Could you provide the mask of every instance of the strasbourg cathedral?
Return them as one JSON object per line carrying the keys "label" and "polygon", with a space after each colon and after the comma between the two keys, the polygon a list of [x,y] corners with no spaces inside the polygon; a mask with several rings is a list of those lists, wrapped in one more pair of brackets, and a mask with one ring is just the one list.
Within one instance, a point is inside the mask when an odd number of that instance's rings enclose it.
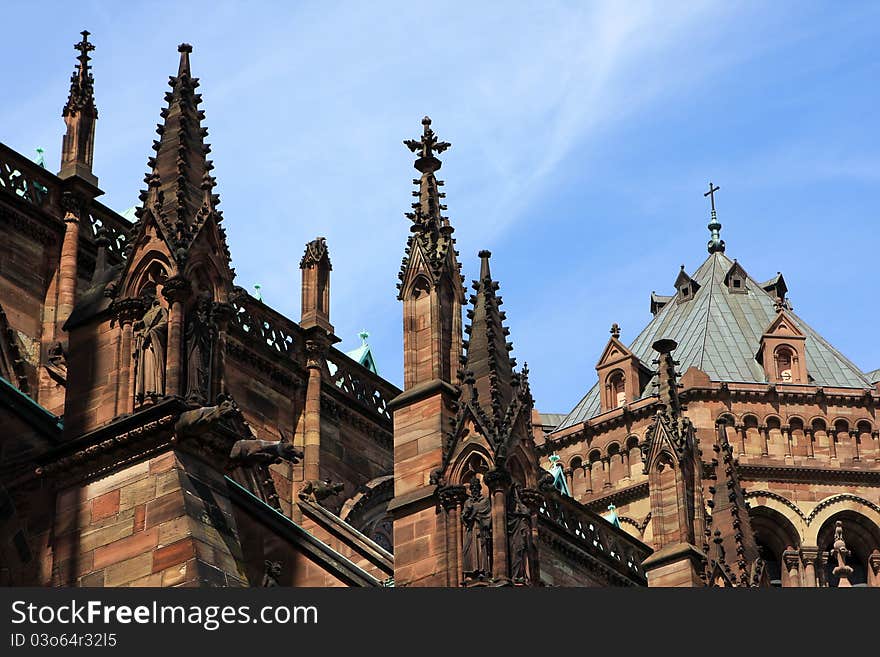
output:
{"label": "strasbourg cathedral", "polygon": [[59,173],[0,143],[0,584],[7,586],[580,586],[813,587],[880,586],[880,370],[865,374],[792,311],[782,274],[762,282],[725,253],[711,187],[708,259],[690,274],[682,266],[667,297],[650,293],[651,320],[627,347],[616,324],[604,349],[597,345],[596,382],[569,415],[540,414],[533,406],[527,367],[517,369],[488,252],[480,252],[480,273],[467,296],[437,173],[449,143],[438,140],[426,116],[419,138],[405,141],[418,173],[397,292],[403,316],[403,391],[377,374],[368,345],[344,354],[330,322],[331,259],[323,237],[308,243],[301,261],[302,313],[295,322],[236,285],[218,203],[189,45],[182,44],[136,211],[121,215],[102,204],[93,166],[96,110],[88,33],[83,31],[63,118],[66,125]]}

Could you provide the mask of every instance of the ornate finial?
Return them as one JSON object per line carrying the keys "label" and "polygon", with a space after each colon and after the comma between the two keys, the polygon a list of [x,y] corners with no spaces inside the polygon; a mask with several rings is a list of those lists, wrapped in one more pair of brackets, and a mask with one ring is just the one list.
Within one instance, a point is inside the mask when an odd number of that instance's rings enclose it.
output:
{"label": "ornate finial", "polygon": [[362,345],[367,345],[367,341],[370,335],[368,331],[364,330],[361,330],[358,334],[362,341]]}
{"label": "ornate finial", "polygon": [[668,412],[674,416],[678,415],[680,408],[677,390],[678,385],[675,367],[679,363],[673,359],[672,353],[678,346],[675,340],[669,339],[659,339],[653,343],[652,348],[659,353],[657,376],[658,380],[658,393],[660,401],[666,408]]}
{"label": "ornate finial", "polygon": [[254,296],[258,301],[262,301],[261,289],[261,285],[257,283],[253,285],[254,291]]}
{"label": "ornate finial", "polygon": [[88,113],[96,117],[97,111],[94,105],[94,80],[90,70],[90,58],[89,53],[95,49],[95,45],[88,41],[89,32],[84,29],[81,33],[82,40],[74,45],[75,50],[79,51],[77,66],[70,79],[71,83],[69,97],[62,114],[63,116],[74,115],[81,110],[88,110]]}
{"label": "ornate finial", "polygon": [[435,153],[439,154],[443,152],[452,145],[448,142],[439,142],[434,132],[431,128],[431,120],[427,115],[422,119],[423,133],[419,140],[410,139],[403,142],[412,152],[417,153],[418,157],[414,165],[420,172],[425,173],[429,171],[433,172],[439,169],[441,165],[440,160],[435,157]]}
{"label": "ornate finial", "polygon": [[846,564],[846,559],[850,554],[845,542],[843,534],[843,524],[841,520],[837,520],[835,524],[834,539],[830,552],[832,556],[836,557],[837,565],[833,570],[833,574],[839,578],[838,586],[844,587],[851,586],[849,579],[853,572],[853,568]]}
{"label": "ornate finial", "polygon": [[80,33],[84,39],[78,43],[74,45],[74,48],[80,52],[78,59],[80,63],[80,67],[81,71],[87,71],[89,67],[88,63],[90,59],[88,53],[94,50],[95,46],[87,40],[90,33],[86,30],[84,30]]}
{"label": "ornate finial", "polygon": [[619,339],[621,334],[621,330],[619,324],[615,322],[611,326],[610,333],[614,339]]}
{"label": "ornate finial", "polygon": [[300,265],[300,269],[313,268],[326,261],[327,268],[332,270],[332,266],[329,259],[329,251],[324,237],[319,237],[307,243],[304,254],[301,260]]}
{"label": "ornate finial", "polygon": [[185,74],[189,76],[191,73],[189,56],[192,52],[193,49],[191,45],[186,43],[183,43],[178,46],[178,51],[180,54],[180,61],[179,63],[178,78]]}
{"label": "ornate finial", "polygon": [[721,187],[713,185],[710,180],[709,185],[709,190],[703,195],[710,197],[711,205],[711,219],[708,225],[711,235],[708,245],[708,250],[710,254],[717,252],[725,252],[725,243],[720,237],[721,224],[718,222],[714,199],[715,192],[719,191]]}

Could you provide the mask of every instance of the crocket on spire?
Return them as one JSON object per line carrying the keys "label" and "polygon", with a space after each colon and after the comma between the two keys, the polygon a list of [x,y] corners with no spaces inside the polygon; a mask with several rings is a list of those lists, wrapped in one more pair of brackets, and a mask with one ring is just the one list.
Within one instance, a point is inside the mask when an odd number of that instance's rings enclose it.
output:
{"label": "crocket on spire", "polygon": [[98,113],[94,100],[94,79],[91,70],[89,53],[96,48],[88,39],[90,33],[85,29],[81,32],[82,40],[73,46],[80,53],[77,57],[78,62],[71,76],[69,96],[62,113],[67,129],[63,140],[61,169],[59,173],[60,177],[67,178],[75,175],[86,180],[92,184],[97,186],[97,179],[92,172],[95,129]]}
{"label": "crocket on spire", "polygon": [[[165,96],[168,105],[160,113],[165,122],[157,126],[158,139],[152,145],[157,154],[147,160],[151,171],[144,177],[148,188],[141,193],[142,208],[137,212],[140,220],[148,210],[156,218],[176,260],[181,263],[187,258],[189,248],[208,218],[212,218],[219,224],[223,214],[215,208],[219,203],[219,196],[211,193],[217,181],[210,175],[214,164],[206,157],[212,148],[204,141],[209,131],[200,125],[205,113],[198,109],[202,94],[195,93],[200,81],[191,75],[190,62],[191,45],[184,43],[177,47],[180,54],[178,74],[169,78],[171,89]],[[222,227],[218,226],[222,247],[228,263],[229,256]]]}

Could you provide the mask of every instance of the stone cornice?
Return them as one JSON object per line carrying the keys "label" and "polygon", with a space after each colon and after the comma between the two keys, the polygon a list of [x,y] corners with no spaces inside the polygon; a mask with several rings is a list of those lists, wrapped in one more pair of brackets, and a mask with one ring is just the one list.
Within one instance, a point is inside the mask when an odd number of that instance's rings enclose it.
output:
{"label": "stone cornice", "polygon": [[399,407],[416,402],[436,394],[441,394],[450,399],[456,399],[458,396],[458,388],[447,382],[440,379],[434,379],[404,391],[394,398],[388,403],[388,410],[392,412]]}
{"label": "stone cornice", "polygon": [[274,359],[266,358],[268,349],[254,348],[252,344],[243,343],[237,335],[231,339],[227,339],[226,346],[227,354],[236,360],[250,365],[259,371],[268,375],[271,380],[289,388],[297,388],[301,386],[304,379],[302,368],[290,359],[279,359],[276,352]]}
{"label": "stone cornice", "polygon": [[649,492],[648,481],[646,480],[624,488],[610,491],[600,496],[582,502],[583,505],[595,511],[602,511],[606,510],[609,503],[619,507],[647,497]]}
{"label": "stone cornice", "polygon": [[796,466],[765,465],[739,462],[739,472],[741,477],[750,480],[788,482],[797,482],[880,486],[880,470],[862,470]]}
{"label": "stone cornice", "polygon": [[[771,383],[740,383],[714,382],[706,386],[692,386],[681,390],[678,395],[682,403],[693,401],[740,401],[772,403],[802,403],[851,407],[863,407],[876,410],[880,405],[880,392],[872,388],[841,388],[810,385]],[[644,418],[650,417],[656,409],[657,396],[643,398],[617,409],[603,413],[562,431],[558,435],[552,433],[545,437],[545,442],[538,447],[539,454],[544,455]]]}
{"label": "stone cornice", "polygon": [[55,481],[61,485],[68,485],[108,474],[161,452],[179,448],[219,467],[225,463],[232,445],[240,436],[221,423],[194,436],[180,435],[175,430],[175,425],[183,412],[194,409],[176,397],[171,397],[116,420],[100,428],[69,441],[48,453],[40,459],[35,474]]}

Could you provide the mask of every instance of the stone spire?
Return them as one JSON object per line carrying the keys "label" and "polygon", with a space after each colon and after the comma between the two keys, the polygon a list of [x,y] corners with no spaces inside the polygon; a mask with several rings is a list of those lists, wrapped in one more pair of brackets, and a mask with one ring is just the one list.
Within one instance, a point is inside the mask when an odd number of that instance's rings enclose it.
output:
{"label": "stone spire", "polygon": [[98,114],[94,99],[94,80],[91,70],[89,53],[96,47],[88,41],[89,32],[85,30],[81,32],[82,40],[73,46],[80,53],[77,57],[77,64],[71,78],[69,97],[62,113],[67,129],[63,139],[60,178],[66,178],[77,176],[96,186],[98,181],[92,172],[95,129]]}
{"label": "stone spire", "polygon": [[479,252],[481,263],[479,280],[473,281],[472,286],[476,293],[470,297],[471,308],[467,310],[467,317],[470,322],[464,329],[468,338],[464,343],[466,354],[464,361],[464,381],[473,383],[484,411],[498,423],[514,396],[514,373],[515,359],[511,358],[509,353],[514,346],[506,340],[509,330],[503,325],[506,315],[500,308],[502,300],[496,293],[500,285],[492,279],[489,265],[490,251],[484,250]]}
{"label": "stone spire", "polygon": [[720,237],[720,231],[722,226],[718,220],[715,206],[714,197],[715,192],[720,190],[720,186],[714,186],[712,182],[709,182],[709,190],[703,195],[710,197],[711,205],[711,218],[707,228],[710,230],[710,239],[707,246],[709,254],[717,252],[725,252],[725,243]]}
{"label": "stone spire", "polygon": [[422,175],[412,181],[418,188],[411,193],[417,200],[412,203],[412,211],[405,214],[413,223],[410,229],[412,234],[409,240],[399,276],[398,288],[401,300],[407,280],[407,274],[414,256],[414,248],[417,243],[434,278],[440,278],[446,269],[453,273],[453,278],[460,282],[460,266],[454,257],[458,254],[454,249],[455,240],[451,237],[454,230],[447,217],[441,213],[448,208],[442,201],[446,194],[438,189],[445,184],[434,175],[443,164],[436,156],[449,148],[451,143],[439,141],[431,127],[431,119],[427,116],[422,119],[423,133],[419,139],[410,139],[403,142],[417,157],[413,165]]}
{"label": "stone spire", "polygon": [[[208,131],[200,125],[205,113],[198,109],[202,95],[195,92],[200,82],[190,74],[190,56],[192,46],[182,43],[177,49],[180,54],[178,74],[169,78],[171,89],[165,96],[168,106],[160,113],[165,122],[156,127],[160,138],[152,143],[157,155],[148,159],[148,165],[151,170],[144,178],[148,188],[139,195],[143,205],[137,212],[140,222],[148,211],[153,214],[160,226],[175,258],[180,263],[186,260],[189,248],[208,218],[213,218],[218,225],[222,218],[222,213],[216,209],[220,197],[212,193],[216,182],[209,172],[214,168],[212,162],[206,158],[211,149],[205,141]],[[223,229],[218,226],[223,251],[228,263],[229,257]]]}
{"label": "stone spire", "polygon": [[[706,503],[712,513],[706,520],[706,536],[714,534],[715,549],[711,555],[717,562],[726,564],[728,574],[735,585],[748,586],[755,584],[752,577],[758,574],[756,563],[759,553],[739,476],[739,467],[728,439],[725,420],[720,420],[716,425],[716,440],[713,446],[713,454],[708,475],[710,481],[708,489],[710,496]],[[704,547],[709,548],[708,539]]]}

